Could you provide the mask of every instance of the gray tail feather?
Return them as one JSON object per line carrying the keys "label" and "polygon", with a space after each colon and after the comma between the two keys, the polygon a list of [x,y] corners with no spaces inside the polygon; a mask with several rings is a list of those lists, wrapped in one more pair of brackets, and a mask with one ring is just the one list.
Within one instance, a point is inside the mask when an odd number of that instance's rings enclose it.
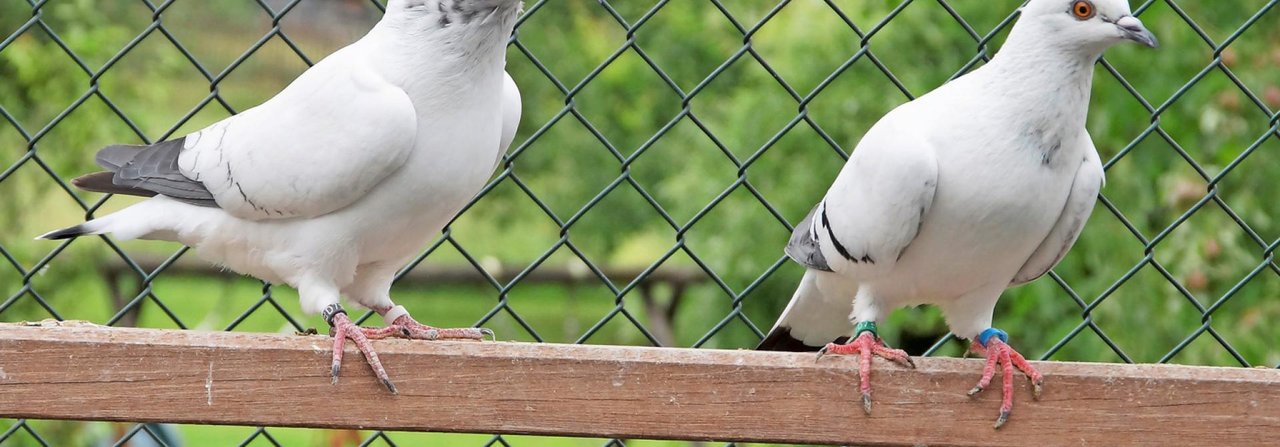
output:
{"label": "gray tail feather", "polygon": [[49,232],[36,238],[36,239],[55,240],[67,239],[92,233],[92,230],[89,229],[83,224],[70,227]]}
{"label": "gray tail feather", "polygon": [[72,183],[82,189],[97,192],[151,197],[159,194],[190,204],[207,207],[218,207],[213,195],[201,182],[186,177],[179,168],[178,161],[184,147],[185,137],[177,139],[164,141],[148,146],[112,145],[99,150],[95,158],[97,163],[109,172],[95,173],[77,179]]}
{"label": "gray tail feather", "polygon": [[71,181],[72,185],[82,190],[94,192],[129,195],[149,197],[157,195],[154,191],[117,184],[114,181],[114,173],[103,171],[84,175],[76,178]]}

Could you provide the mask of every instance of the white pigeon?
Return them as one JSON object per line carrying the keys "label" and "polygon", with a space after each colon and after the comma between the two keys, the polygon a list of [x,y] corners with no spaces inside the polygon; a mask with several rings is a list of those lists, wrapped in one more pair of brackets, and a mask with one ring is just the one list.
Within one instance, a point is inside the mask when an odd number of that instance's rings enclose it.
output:
{"label": "white pigeon", "polygon": [[[439,329],[419,324],[391,300],[389,292],[394,275],[482,189],[513,139],[521,113],[520,93],[505,69],[506,44],[522,7],[521,0],[388,0],[385,15],[366,36],[315,64],[271,100],[184,137],[147,146],[108,146],[97,153],[97,162],[108,171],[80,177],[72,183],[85,190],[154,197],[117,212],[40,238],[61,239],[90,234],[113,234],[118,240],[149,239],[176,241],[195,248],[197,255],[237,272],[298,288],[303,311],[321,314],[334,331],[332,377],[337,382],[345,338],[354,340],[381,381],[393,393],[397,392],[368,340],[395,335],[428,340],[447,338],[478,339],[492,332],[479,328]],[[377,330],[353,325],[339,304],[339,296],[380,313],[388,325]]]}
{"label": "white pigeon", "polygon": [[895,308],[924,304],[939,305],[955,335],[973,341],[972,349],[988,358],[984,374],[971,396],[990,384],[996,364],[1003,367],[1004,395],[996,428],[1006,422],[1012,408],[1012,368],[1017,367],[1031,379],[1038,397],[1043,377],[1006,343],[1007,334],[991,327],[993,310],[1003,290],[1036,279],[1053,267],[1074,243],[1093,208],[1105,174],[1085,126],[1094,64],[1107,47],[1128,40],[1156,48],[1156,39],[1131,12],[1125,0],[1029,0],[1000,52],[986,65],[888,113],[867,132],[822,200],[796,228],[785,253],[808,268],[793,298],[759,349],[782,350],[817,350],[822,354],[860,354],[860,377],[864,411],[871,413],[869,374],[872,354],[913,367],[905,351],[888,348],[877,334],[875,323]]}

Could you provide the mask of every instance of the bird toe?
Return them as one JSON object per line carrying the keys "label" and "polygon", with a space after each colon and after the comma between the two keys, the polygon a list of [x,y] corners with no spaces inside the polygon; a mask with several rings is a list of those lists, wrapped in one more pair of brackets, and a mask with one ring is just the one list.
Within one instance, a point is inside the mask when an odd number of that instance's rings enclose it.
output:
{"label": "bird toe", "polygon": [[999,415],[993,427],[994,429],[998,429],[1002,427],[1008,420],[1012,411],[1006,410],[1002,410]]}

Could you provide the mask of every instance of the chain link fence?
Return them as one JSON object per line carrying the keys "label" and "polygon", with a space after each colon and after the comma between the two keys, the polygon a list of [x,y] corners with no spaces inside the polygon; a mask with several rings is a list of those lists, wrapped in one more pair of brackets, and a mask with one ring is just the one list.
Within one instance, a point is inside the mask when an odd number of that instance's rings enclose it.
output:
{"label": "chain link fence", "polygon": [[[1016,17],[1017,0],[528,1],[507,53],[509,69],[524,93],[525,115],[517,138],[494,179],[444,234],[403,270],[393,294],[429,324],[488,325],[506,340],[744,348],[757,342],[781,310],[802,270],[780,252],[792,227],[820,197],[862,132],[889,109],[988,61]],[[995,316],[1024,353],[1044,359],[1279,367],[1280,269],[1274,258],[1280,235],[1274,204],[1280,186],[1280,17],[1276,0],[1229,2],[1150,0],[1132,6],[1164,44],[1160,51],[1116,47],[1097,66],[1089,127],[1108,169],[1108,184],[1078,245],[1056,270],[1036,283],[1007,292]],[[159,141],[189,132],[262,101],[308,66],[370,27],[384,6],[380,0],[260,0],[210,5],[186,0],[0,0],[0,200],[5,220],[0,235],[0,320],[83,319],[106,325],[261,331],[303,331],[319,319],[298,313],[294,291],[206,268],[186,251],[161,243],[122,244],[104,237],[54,243],[28,241],[35,234],[124,206],[131,199],[76,192],[66,180],[90,169],[90,153],[106,143]],[[14,420],[0,436],[0,445],[235,445],[409,445],[444,441],[484,445],[625,444],[621,441],[146,425],[96,424]],[[964,346],[948,335],[938,312],[928,309],[899,310],[885,325],[885,338],[917,355],[959,355]]]}

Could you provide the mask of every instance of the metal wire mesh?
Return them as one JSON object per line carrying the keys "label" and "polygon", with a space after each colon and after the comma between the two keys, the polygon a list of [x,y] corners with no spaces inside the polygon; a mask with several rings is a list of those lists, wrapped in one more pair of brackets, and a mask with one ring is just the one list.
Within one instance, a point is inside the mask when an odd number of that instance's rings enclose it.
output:
{"label": "metal wire mesh", "polygon": [[[570,12],[593,14],[612,26],[599,41],[578,44],[608,47],[603,56],[566,69],[562,60],[545,59],[525,35],[538,33],[564,3],[530,0],[510,42],[509,63],[523,89],[535,85],[560,103],[544,116],[527,114],[520,134],[494,179],[458,219],[499,196],[531,206],[557,236],[506,273],[469,249],[473,241],[449,229],[400,273],[406,281],[424,262],[454,253],[493,302],[473,323],[481,326],[505,319],[528,340],[547,339],[513,299],[540,269],[567,262],[580,268],[574,277],[604,291],[613,300],[565,341],[590,342],[606,327],[638,334],[640,344],[747,347],[742,341],[715,342],[726,330],[742,331],[759,340],[799,272],[780,254],[785,235],[817,196],[776,195],[777,183],[755,174],[788,138],[807,134],[810,150],[837,166],[856,142],[837,129],[847,124],[826,118],[815,106],[838,83],[875,78],[902,103],[931,88],[928,82],[904,80],[902,74],[940,68],[902,63],[895,50],[876,47],[905,15],[925,11],[950,20],[935,26],[958,27],[964,63],[947,69],[952,79],[986,62],[1017,15],[1017,1],[999,2],[999,20],[978,24],[963,11],[975,9],[963,0],[880,2],[772,2],[744,13],[742,3],[712,0],[697,7],[698,20],[718,23],[734,43],[721,46],[709,69],[692,77],[673,74],[673,61],[656,56],[650,35],[659,34],[680,2],[571,2]],[[1124,94],[1140,124],[1136,129],[1090,124],[1096,138],[1126,142],[1119,147],[1102,148],[1112,182],[1123,164],[1158,158],[1167,169],[1188,173],[1182,184],[1145,184],[1146,189],[1196,187],[1171,206],[1172,219],[1153,218],[1148,206],[1161,197],[1118,197],[1106,188],[1083,242],[1104,228],[1122,232],[1129,245],[1074,261],[1090,274],[1053,272],[1033,290],[1014,293],[1071,305],[1071,313],[1049,317],[1074,322],[1064,331],[1047,334],[1023,347],[1043,359],[1060,358],[1068,344],[1097,343],[1120,361],[1174,361],[1192,345],[1207,343],[1240,366],[1276,362],[1276,352],[1244,353],[1231,342],[1249,318],[1265,318],[1275,307],[1236,305],[1227,322],[1220,317],[1247,288],[1263,296],[1273,293],[1280,269],[1273,256],[1280,241],[1269,214],[1267,182],[1224,186],[1280,149],[1280,78],[1245,79],[1280,62],[1280,53],[1257,55],[1263,66],[1242,64],[1233,50],[1249,39],[1278,44],[1276,29],[1276,0],[1230,6],[1233,19],[1208,18],[1234,26],[1207,30],[1182,2],[1149,0],[1135,5],[1135,12],[1161,33],[1190,31],[1196,48],[1168,48],[1164,51],[1194,52],[1194,64],[1181,66],[1181,80],[1169,92],[1142,89],[1142,66],[1101,59],[1095,83]],[[306,2],[255,0],[260,19],[270,24],[222,68],[203,60],[172,24],[183,1],[129,1],[145,7],[151,19],[102,61],[83,57],[66,36],[79,30],[59,27],[50,14],[55,0],[2,0],[20,3],[31,15],[0,42],[0,57],[22,39],[40,39],[59,48],[58,60],[37,60],[37,64],[60,64],[87,77],[71,101],[44,120],[28,119],[17,98],[0,97],[0,131],[17,134],[15,145],[0,137],[0,186],[33,171],[58,200],[71,200],[90,217],[118,199],[77,194],[66,181],[71,172],[49,162],[50,157],[84,158],[105,141],[86,141],[76,148],[54,148],[41,144],[82,108],[102,106],[138,140],[149,143],[169,138],[210,107],[236,113],[228,82],[269,45],[281,45],[307,67],[322,57],[281,25]],[[184,247],[149,265],[135,251],[108,238],[85,239],[18,250],[17,234],[0,239],[0,252],[15,274],[0,277],[0,314],[6,320],[67,317],[81,303],[49,298],[59,285],[39,281],[44,272],[64,268],[59,257],[78,246],[108,247],[107,261],[124,265],[128,283],[125,299],[107,303],[106,325],[132,325],[141,307],[156,308],[173,327],[188,328],[191,317],[170,306],[181,292],[163,293],[155,285],[189,254]],[[176,50],[206,92],[164,132],[148,132],[119,101],[125,94],[104,87],[103,77],[119,70],[144,43]],[[814,81],[795,82],[792,70],[776,67],[777,54],[764,49],[768,26],[793,10],[820,11],[854,37],[834,67],[804,67]],[[586,201],[566,205],[529,180],[539,172],[523,168],[542,141],[569,125],[607,162],[604,182],[579,186]],[[662,98],[661,119],[644,139],[621,142],[586,102],[584,92],[610,82],[610,67],[626,63],[650,73],[644,93]],[[745,143],[705,112],[739,70],[761,70],[794,110],[778,117],[763,141]],[[618,274],[596,238],[575,238],[607,201],[624,194],[660,229],[659,247],[634,273]],[[693,194],[677,204],[646,179],[642,166],[673,154],[660,148],[667,137],[680,132],[697,136],[717,153],[727,180],[704,198]],[[1191,98],[1199,83],[1214,78],[1216,92],[1245,123],[1248,143],[1207,163],[1203,142],[1169,124]],[[1195,323],[1178,329],[1182,335],[1157,358],[1130,355],[1134,345],[1114,339],[1130,328],[1101,323],[1098,315],[1107,308],[1135,311],[1154,305],[1175,307]],[[754,242],[773,246],[742,272],[729,273],[724,252],[708,249],[694,235],[720,232],[709,216],[726,208],[748,206],[761,212],[737,217],[761,221],[775,232]],[[1180,267],[1185,252],[1161,256],[1190,226],[1207,227],[1233,241],[1235,268],[1216,276],[1227,283],[1206,288],[1201,277]],[[284,289],[263,283],[247,307],[234,309],[223,330],[237,330],[249,318],[277,319],[300,331],[315,319],[295,314]],[[653,314],[664,310],[638,302],[669,265],[686,265],[704,285],[670,282],[674,288],[698,287],[713,300],[680,304],[675,290],[664,321]],[[1139,297],[1115,304],[1124,286],[1140,275],[1151,276],[1178,300],[1146,304]],[[0,437],[0,445],[53,445],[31,421],[17,420]],[[679,306],[696,306],[699,332],[681,342],[654,324],[671,325]],[[136,425],[114,438],[118,446],[144,438],[168,446],[161,426]],[[933,333],[923,353],[956,352],[952,337]],[[239,445],[281,445],[267,428],[257,428]],[[359,445],[395,445],[395,434],[374,432]],[[343,3],[374,15],[385,6],[377,0]],[[494,436],[485,445],[510,445],[508,437]],[[1094,104],[1123,98],[1095,95]],[[1220,364],[1219,356],[1189,360]],[[43,228],[64,224],[41,219]],[[1023,314],[1004,321],[1017,325]],[[758,238],[725,234],[723,238]]]}

